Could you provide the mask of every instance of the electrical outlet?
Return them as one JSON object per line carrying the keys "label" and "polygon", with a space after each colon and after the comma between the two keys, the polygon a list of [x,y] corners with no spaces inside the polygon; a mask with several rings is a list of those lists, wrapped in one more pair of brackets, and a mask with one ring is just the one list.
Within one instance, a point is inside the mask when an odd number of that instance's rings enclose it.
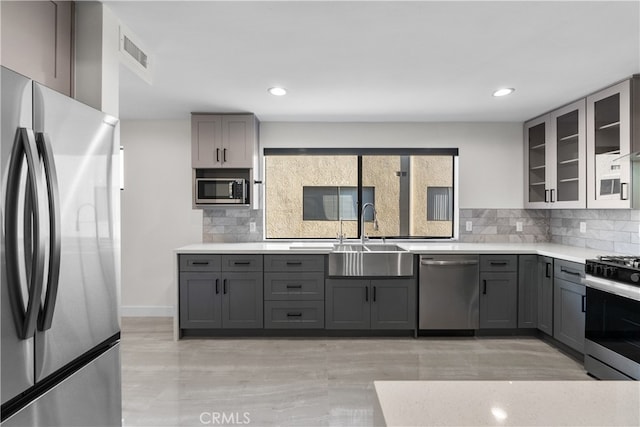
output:
{"label": "electrical outlet", "polygon": [[465,225],[466,231],[472,231],[473,228],[472,221],[466,221]]}
{"label": "electrical outlet", "polygon": [[516,224],[516,231],[518,232],[522,232],[523,230],[523,223],[521,221],[517,221]]}
{"label": "electrical outlet", "polygon": [[587,229],[586,222],[580,222],[580,232],[582,233],[586,233]]}
{"label": "electrical outlet", "polygon": [[254,222],[249,222],[249,228],[250,232],[256,232],[256,223]]}

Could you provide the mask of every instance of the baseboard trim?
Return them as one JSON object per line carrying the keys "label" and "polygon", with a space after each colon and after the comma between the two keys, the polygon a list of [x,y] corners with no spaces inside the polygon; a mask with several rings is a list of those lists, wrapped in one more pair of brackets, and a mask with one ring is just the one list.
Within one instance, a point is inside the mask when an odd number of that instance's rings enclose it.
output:
{"label": "baseboard trim", "polygon": [[121,317],[174,317],[175,314],[175,310],[173,306],[121,306]]}

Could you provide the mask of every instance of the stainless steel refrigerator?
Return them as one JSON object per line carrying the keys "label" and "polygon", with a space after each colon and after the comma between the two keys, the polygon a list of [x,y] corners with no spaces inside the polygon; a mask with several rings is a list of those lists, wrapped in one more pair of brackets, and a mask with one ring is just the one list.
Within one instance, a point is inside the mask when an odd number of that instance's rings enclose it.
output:
{"label": "stainless steel refrigerator", "polygon": [[2,426],[104,426],[121,425],[120,330],[119,311],[120,244],[119,183],[119,149],[116,119],[28,79],[6,68],[1,68],[0,200],[1,244],[0,286],[1,320],[1,377]]}

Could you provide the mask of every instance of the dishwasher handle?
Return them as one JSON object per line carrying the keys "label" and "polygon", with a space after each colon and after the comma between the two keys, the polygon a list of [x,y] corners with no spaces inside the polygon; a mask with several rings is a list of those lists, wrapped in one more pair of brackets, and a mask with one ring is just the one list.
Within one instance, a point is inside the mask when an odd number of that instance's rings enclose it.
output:
{"label": "dishwasher handle", "polygon": [[441,266],[462,265],[477,265],[479,261],[475,260],[457,260],[453,261],[437,260],[427,259],[429,260],[421,260],[421,265],[432,265]]}

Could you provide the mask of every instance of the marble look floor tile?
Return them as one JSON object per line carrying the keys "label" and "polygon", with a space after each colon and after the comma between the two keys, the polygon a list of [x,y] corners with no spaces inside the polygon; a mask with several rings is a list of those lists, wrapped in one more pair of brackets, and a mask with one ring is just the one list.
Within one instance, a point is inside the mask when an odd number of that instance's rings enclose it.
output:
{"label": "marble look floor tile", "polygon": [[258,426],[284,425],[289,426],[371,426],[374,422],[374,410],[376,399],[373,380],[560,380],[589,379],[580,363],[568,357],[549,344],[536,338],[410,338],[237,338],[187,339],[175,342],[172,337],[172,318],[124,318],[122,340],[123,416],[125,426],[181,426],[228,425],[241,423]]}

